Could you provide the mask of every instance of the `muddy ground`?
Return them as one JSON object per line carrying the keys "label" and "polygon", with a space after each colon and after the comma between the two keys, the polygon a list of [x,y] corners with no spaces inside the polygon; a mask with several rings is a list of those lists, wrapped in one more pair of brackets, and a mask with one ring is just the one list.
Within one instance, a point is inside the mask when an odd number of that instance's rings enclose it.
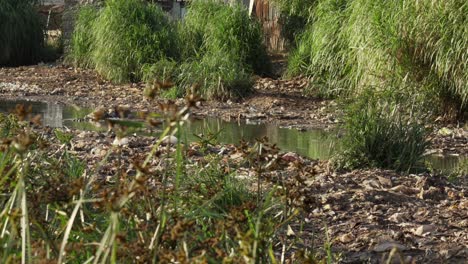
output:
{"label": "muddy ground", "polygon": [[[468,176],[462,177],[455,183],[450,182],[444,177],[429,174],[409,175],[400,175],[390,171],[378,170],[361,170],[345,173],[337,173],[330,170],[326,162],[305,159],[292,153],[278,155],[283,162],[283,166],[265,175],[270,181],[277,181],[280,174],[289,182],[299,206],[305,209],[304,219],[307,223],[303,232],[296,226],[291,227],[300,237],[304,248],[323,248],[324,236],[327,231],[335,252],[342,253],[342,263],[380,263],[382,258],[387,259],[392,248],[398,248],[397,254],[404,263],[466,263],[468,256]],[[100,107],[111,108],[118,105],[129,105],[134,110],[159,111],[156,101],[149,101],[142,96],[144,84],[134,84],[114,85],[102,79],[91,71],[72,68],[61,65],[43,65],[14,68],[0,68],[0,99],[26,99],[56,102],[94,108]],[[283,80],[257,79],[254,94],[235,102],[202,102],[199,108],[194,110],[195,117],[216,116],[228,120],[246,119],[277,124],[281,126],[302,129],[314,127],[330,128],[340,123],[339,105],[334,101],[302,97],[301,90],[308,82],[303,79]],[[451,124],[446,129],[436,128],[431,138],[434,153],[461,155],[468,155],[468,130],[464,124]],[[112,136],[98,133],[73,131],[76,135],[72,151],[92,165],[113,142]],[[128,159],[146,150],[154,138],[130,137],[124,148]],[[212,146],[213,153],[220,153],[231,160],[239,159],[234,145]],[[103,178],[113,174],[113,168],[111,164],[100,172]],[[247,168],[238,167],[239,174],[250,176]],[[200,156],[194,155],[191,162],[196,163]],[[184,104],[183,100],[179,100],[177,104]],[[96,142],[91,147],[90,140]],[[299,162],[302,166],[293,166]]]}

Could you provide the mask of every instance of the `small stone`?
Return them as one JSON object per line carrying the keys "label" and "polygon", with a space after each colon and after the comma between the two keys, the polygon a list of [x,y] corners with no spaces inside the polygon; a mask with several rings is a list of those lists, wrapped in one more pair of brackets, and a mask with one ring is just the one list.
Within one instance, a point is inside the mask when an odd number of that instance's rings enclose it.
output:
{"label": "small stone", "polygon": [[170,144],[168,145],[174,145],[178,143],[178,141],[177,137],[171,135],[169,136],[165,136],[162,140],[162,144],[166,145]]}
{"label": "small stone", "polygon": [[436,226],[432,225],[424,225],[420,226],[416,229],[415,229],[413,233],[416,235],[421,236],[422,236],[426,234],[436,230]]}
{"label": "small stone", "polygon": [[402,251],[406,250],[407,249],[405,246],[395,242],[386,241],[375,246],[373,250],[373,251],[378,252],[384,252],[392,250],[394,248],[396,248]]}
{"label": "small stone", "polygon": [[393,185],[391,180],[387,178],[379,176],[377,176],[378,178],[378,180],[382,186],[387,188],[391,188]]}
{"label": "small stone", "polygon": [[119,138],[117,136],[113,142],[113,145],[118,146],[123,146],[128,145],[129,141],[127,137]]}
{"label": "small stone", "polygon": [[348,234],[345,234],[341,236],[340,235],[339,241],[346,244],[347,243],[351,242],[354,238],[354,236],[350,233],[346,233]]}
{"label": "small stone", "polygon": [[389,217],[388,220],[395,223],[400,223],[405,221],[405,217],[406,218],[404,213],[395,213]]}

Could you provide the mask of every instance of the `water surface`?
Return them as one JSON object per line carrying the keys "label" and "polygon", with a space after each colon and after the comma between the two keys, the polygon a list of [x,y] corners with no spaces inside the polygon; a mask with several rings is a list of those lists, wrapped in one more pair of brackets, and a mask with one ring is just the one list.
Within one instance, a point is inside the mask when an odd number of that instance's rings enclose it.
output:
{"label": "water surface", "polygon": [[[294,129],[281,128],[272,123],[260,124],[250,124],[224,121],[220,119],[212,118],[207,118],[199,120],[192,120],[184,127],[181,138],[190,141],[195,141],[199,139],[196,135],[203,135],[207,136],[211,133],[219,133],[216,140],[220,143],[230,143],[234,144],[238,143],[242,140],[253,142],[258,138],[267,137],[271,142],[276,144],[282,151],[292,151],[313,159],[328,159],[339,147],[339,139],[336,132],[317,129],[313,130],[301,131]],[[52,127],[67,127],[81,130],[106,131],[106,127],[96,127],[96,125],[90,122],[78,122],[77,120],[82,118],[93,111],[89,109],[84,109],[76,107],[58,104],[42,102],[33,102],[21,100],[13,101],[0,101],[0,112],[8,113],[18,104],[31,105],[33,114],[41,114],[44,125]],[[433,155],[425,158],[426,162],[430,163],[431,167],[442,170],[452,170],[458,167],[462,160],[466,161],[468,157],[440,156]]]}

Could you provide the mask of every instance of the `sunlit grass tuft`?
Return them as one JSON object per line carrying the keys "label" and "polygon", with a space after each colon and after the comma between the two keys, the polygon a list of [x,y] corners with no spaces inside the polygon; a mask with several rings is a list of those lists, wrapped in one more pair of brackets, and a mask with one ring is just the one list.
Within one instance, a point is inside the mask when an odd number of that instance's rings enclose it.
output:
{"label": "sunlit grass tuft", "polygon": [[339,169],[351,169],[370,167],[377,167],[399,171],[408,172],[421,165],[423,154],[429,145],[428,132],[424,124],[427,119],[428,113],[421,113],[419,109],[413,106],[414,101],[403,98],[405,94],[392,93],[386,92],[376,93],[372,91],[365,91],[358,100],[348,106],[345,116],[345,121],[343,126],[345,133],[342,150],[334,159],[335,166]]}

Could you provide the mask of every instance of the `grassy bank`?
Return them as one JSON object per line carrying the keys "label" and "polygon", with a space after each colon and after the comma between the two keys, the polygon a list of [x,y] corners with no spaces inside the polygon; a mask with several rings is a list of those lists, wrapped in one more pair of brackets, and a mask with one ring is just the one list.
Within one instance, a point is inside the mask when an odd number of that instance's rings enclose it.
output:
{"label": "grassy bank", "polygon": [[189,6],[186,19],[181,23],[172,22],[159,6],[147,3],[140,0],[125,1],[121,0],[109,0],[101,11],[87,6],[80,11],[74,32],[69,60],[77,66],[94,68],[105,77],[115,82],[139,81],[143,80],[151,86],[158,82],[172,81],[175,85],[170,95],[182,96],[192,84],[198,83],[202,95],[206,98],[226,98],[242,96],[248,93],[252,87],[251,78],[252,74],[267,74],[270,70],[267,54],[262,42],[262,33],[259,24],[249,16],[245,7],[238,5],[231,7],[218,1],[211,0],[191,2]]}
{"label": "grassy bank", "polygon": [[467,58],[468,42],[466,35],[466,23],[468,11],[468,4],[462,1],[452,0],[439,2],[417,1],[322,0],[312,9],[312,20],[300,38],[296,49],[291,55],[288,68],[288,76],[304,74],[313,78],[313,83],[309,89],[318,89],[322,94],[334,96],[357,95],[370,87],[376,91],[388,89],[406,91],[408,95],[416,94],[421,95],[419,105],[438,109],[440,113],[451,111],[460,115],[467,109],[468,91],[466,85],[468,81],[468,62]]}

